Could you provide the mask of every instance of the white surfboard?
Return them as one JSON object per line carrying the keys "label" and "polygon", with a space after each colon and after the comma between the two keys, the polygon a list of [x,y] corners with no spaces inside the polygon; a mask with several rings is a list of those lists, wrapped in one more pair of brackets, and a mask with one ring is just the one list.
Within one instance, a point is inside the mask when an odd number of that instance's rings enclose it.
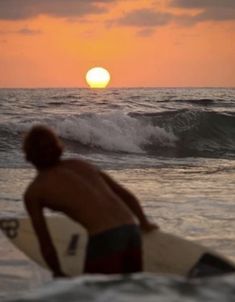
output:
{"label": "white surfboard", "polygon": [[[221,256],[207,248],[188,240],[164,232],[160,230],[155,230],[150,233],[143,233],[143,255],[144,271],[149,272],[163,274],[172,274],[181,276],[196,277],[210,276],[227,273],[235,272],[235,265]],[[65,216],[59,215],[54,216],[46,216],[47,224],[54,244],[56,248],[60,263],[62,268],[65,273],[71,276],[77,276],[82,274],[86,255],[86,248],[88,240],[88,235],[86,230],[82,226]],[[0,228],[13,244],[30,258],[43,267],[48,268],[40,252],[38,241],[28,216],[17,218],[0,219]]]}

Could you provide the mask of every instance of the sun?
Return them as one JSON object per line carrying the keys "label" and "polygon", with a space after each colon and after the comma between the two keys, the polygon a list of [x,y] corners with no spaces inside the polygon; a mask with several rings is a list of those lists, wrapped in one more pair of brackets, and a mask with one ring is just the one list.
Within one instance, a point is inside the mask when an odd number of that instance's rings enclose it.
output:
{"label": "sun", "polygon": [[110,81],[111,77],[109,71],[102,67],[95,67],[88,70],[88,72],[86,74],[86,81],[90,88],[106,88]]}

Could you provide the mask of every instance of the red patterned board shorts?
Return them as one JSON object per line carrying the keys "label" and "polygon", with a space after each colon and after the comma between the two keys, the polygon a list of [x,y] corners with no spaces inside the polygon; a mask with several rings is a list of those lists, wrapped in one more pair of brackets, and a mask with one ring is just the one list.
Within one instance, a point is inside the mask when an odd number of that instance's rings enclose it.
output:
{"label": "red patterned board shorts", "polygon": [[88,243],[87,254],[84,272],[87,273],[114,274],[122,274],[140,272],[142,271],[142,249],[141,232],[139,226],[132,224],[134,225],[125,225],[91,236]]}

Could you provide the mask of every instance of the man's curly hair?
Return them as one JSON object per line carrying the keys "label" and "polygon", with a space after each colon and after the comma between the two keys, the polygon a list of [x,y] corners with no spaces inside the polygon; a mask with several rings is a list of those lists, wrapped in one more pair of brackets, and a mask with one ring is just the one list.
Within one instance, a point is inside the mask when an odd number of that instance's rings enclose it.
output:
{"label": "man's curly hair", "polygon": [[58,163],[63,151],[63,147],[59,139],[52,130],[42,125],[37,125],[32,127],[32,128],[27,134],[24,140],[23,145],[23,150],[26,156],[26,160],[32,163],[36,168],[40,170],[48,168]]}

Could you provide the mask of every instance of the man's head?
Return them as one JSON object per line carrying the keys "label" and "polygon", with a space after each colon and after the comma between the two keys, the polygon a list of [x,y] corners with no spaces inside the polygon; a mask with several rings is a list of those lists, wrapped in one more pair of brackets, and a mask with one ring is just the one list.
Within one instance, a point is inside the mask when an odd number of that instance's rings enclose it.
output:
{"label": "man's head", "polygon": [[23,150],[26,156],[26,160],[30,162],[39,170],[45,169],[50,167],[56,164],[59,160],[63,150],[62,144],[53,131],[46,127],[41,125],[33,127],[28,133],[25,138],[23,145]]}

